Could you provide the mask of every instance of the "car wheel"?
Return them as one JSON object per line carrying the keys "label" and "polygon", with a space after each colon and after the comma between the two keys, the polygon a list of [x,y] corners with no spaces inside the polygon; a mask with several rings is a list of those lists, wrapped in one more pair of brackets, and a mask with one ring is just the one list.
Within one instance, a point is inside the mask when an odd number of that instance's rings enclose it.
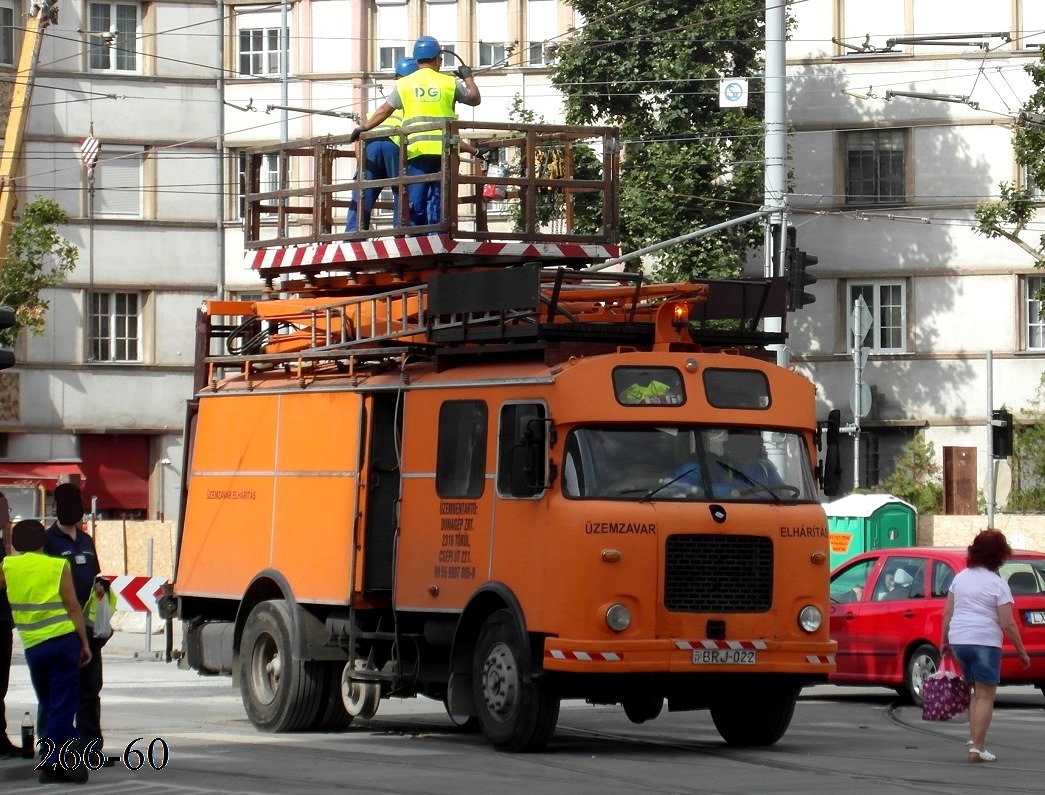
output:
{"label": "car wheel", "polygon": [[930,644],[922,644],[915,648],[908,658],[906,666],[904,684],[907,697],[917,706],[922,706],[923,680],[939,669],[940,661],[940,654],[936,647]]}
{"label": "car wheel", "polygon": [[473,661],[473,695],[480,726],[488,741],[501,750],[514,751],[537,750],[544,747],[555,728],[559,711],[559,699],[547,677],[534,674],[531,662],[523,651],[525,647],[517,622],[508,610],[498,610],[487,618],[478,636]]}
{"label": "car wheel", "polygon": [[626,716],[633,723],[640,724],[658,717],[663,709],[664,699],[660,693],[645,693],[641,692],[624,698],[622,704]]}
{"label": "car wheel", "polygon": [[798,688],[788,684],[753,682],[742,686],[719,688],[711,699],[709,704],[712,720],[723,739],[730,745],[747,747],[768,746],[777,742],[785,733],[792,719],[799,692]]}
{"label": "car wheel", "polygon": [[242,669],[240,675],[241,693],[246,713],[253,725],[260,730],[274,732],[298,731],[312,727],[322,704],[324,694],[322,670],[316,662],[293,659],[291,647],[291,609],[283,599],[260,602],[250,614],[245,625],[240,647]]}

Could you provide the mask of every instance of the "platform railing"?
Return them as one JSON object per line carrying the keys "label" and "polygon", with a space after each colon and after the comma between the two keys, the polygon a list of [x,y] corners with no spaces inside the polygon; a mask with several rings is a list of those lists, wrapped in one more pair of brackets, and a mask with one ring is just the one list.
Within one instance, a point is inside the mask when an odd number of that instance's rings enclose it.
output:
{"label": "platform railing", "polygon": [[[391,179],[367,181],[357,167],[367,141],[389,136],[387,127],[369,132],[353,143],[348,135],[260,147],[249,151],[244,221],[246,247],[250,249],[407,235],[443,234],[457,240],[609,244],[618,243],[618,212],[619,138],[616,128],[448,121],[408,127],[413,132],[441,130],[445,141],[440,169],[436,174],[407,176],[405,166],[408,135],[399,134],[401,174]],[[426,182],[439,182],[441,199],[439,216],[434,223],[410,226],[408,200],[411,187]],[[362,195],[367,187],[392,190],[400,195],[399,218],[392,218],[392,202],[382,198],[375,207],[369,227],[346,233],[345,222],[349,206],[356,201],[358,219],[363,220]],[[263,184],[262,163],[274,155],[277,165],[276,184]],[[462,152],[462,143],[481,149],[482,157]]]}

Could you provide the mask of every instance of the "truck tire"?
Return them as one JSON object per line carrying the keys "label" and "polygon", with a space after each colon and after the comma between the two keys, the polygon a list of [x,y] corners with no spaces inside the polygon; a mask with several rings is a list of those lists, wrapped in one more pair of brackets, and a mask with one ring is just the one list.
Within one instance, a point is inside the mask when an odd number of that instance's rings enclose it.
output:
{"label": "truck tire", "polygon": [[791,721],[799,693],[798,687],[786,684],[753,682],[749,684],[735,684],[713,697],[710,703],[710,710],[713,721],[722,738],[730,745],[749,747],[773,745],[784,735]]}
{"label": "truck tire", "polygon": [[271,600],[259,603],[250,614],[246,622],[240,644],[241,668],[240,682],[242,699],[247,716],[254,726],[262,731],[279,732],[301,731],[313,726],[323,702],[323,672],[317,662],[293,660],[291,638],[292,617],[286,600]]}
{"label": "truck tire", "polygon": [[926,643],[920,645],[912,652],[905,665],[904,690],[907,697],[917,706],[921,706],[924,679],[938,670],[940,663],[940,652],[931,644]]}
{"label": "truck tire", "polygon": [[315,720],[311,728],[316,731],[325,732],[338,732],[346,730],[352,722],[354,716],[346,711],[342,696],[342,671],[345,663],[337,662],[318,663],[322,668],[323,683],[321,693],[321,703]]}
{"label": "truck tire", "polygon": [[473,692],[479,724],[487,740],[498,749],[508,751],[528,751],[543,749],[554,730],[559,712],[559,699],[548,679],[540,676],[533,677],[532,663],[525,651],[526,647],[512,612],[500,609],[489,616],[480,630],[473,660]]}

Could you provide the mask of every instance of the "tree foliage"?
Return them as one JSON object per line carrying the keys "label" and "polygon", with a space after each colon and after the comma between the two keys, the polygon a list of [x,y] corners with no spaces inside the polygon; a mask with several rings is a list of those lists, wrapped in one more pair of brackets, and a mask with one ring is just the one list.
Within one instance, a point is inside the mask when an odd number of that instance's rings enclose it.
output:
{"label": "tree foliage", "polygon": [[17,313],[15,326],[0,333],[0,344],[12,345],[22,327],[41,335],[45,327],[44,320],[49,304],[41,295],[44,290],[61,284],[76,265],[78,248],[58,234],[58,226],[68,220],[67,215],[57,202],[46,198],[38,198],[24,206],[20,221],[13,227],[9,243],[7,259],[0,274],[0,305],[13,307]]}
{"label": "tree foliage", "polygon": [[[655,3],[622,4],[616,0],[570,0],[588,22],[560,46],[551,81],[563,92],[568,123],[620,126],[625,147],[621,169],[621,235],[624,251],[634,250],[752,212],[763,203],[763,93],[761,89],[764,3],[756,0],[660,0]],[[691,276],[728,277],[739,275],[747,249],[761,245],[761,230],[748,224],[665,249],[658,257],[657,277],[670,281]],[[752,77],[749,107],[724,109],[718,106],[720,78]]]}
{"label": "tree foliage", "polygon": [[1045,374],[1043,374],[1035,395],[1020,413],[1025,421],[1014,429],[1012,462],[1013,482],[1006,507],[1007,512],[1045,511]]}
{"label": "tree foliage", "polygon": [[943,496],[940,468],[936,461],[934,444],[926,439],[924,434],[918,433],[904,447],[893,471],[883,483],[890,493],[914,505],[919,514],[935,514],[942,508]]}
{"label": "tree foliage", "polygon": [[1034,259],[1036,267],[1045,267],[1045,235],[1040,236],[1035,243],[1024,238],[1029,223],[1034,217],[1036,206],[1033,189],[1045,187],[1045,49],[1041,59],[1024,67],[1036,89],[1023,106],[1013,134],[1013,147],[1017,163],[1025,169],[1026,183],[1021,185],[1004,182],[999,184],[1000,200],[977,207],[976,214],[978,223],[977,232],[989,238],[1005,238],[1019,246]]}

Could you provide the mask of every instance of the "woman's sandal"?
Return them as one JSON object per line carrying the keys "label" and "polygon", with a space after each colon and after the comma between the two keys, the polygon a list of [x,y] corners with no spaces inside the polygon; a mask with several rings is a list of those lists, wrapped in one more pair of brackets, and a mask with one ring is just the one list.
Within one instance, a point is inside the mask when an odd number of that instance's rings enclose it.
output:
{"label": "woman's sandal", "polygon": [[980,750],[970,747],[968,751],[968,761],[973,763],[980,762],[988,763],[996,761],[996,756],[988,751],[984,750]]}

